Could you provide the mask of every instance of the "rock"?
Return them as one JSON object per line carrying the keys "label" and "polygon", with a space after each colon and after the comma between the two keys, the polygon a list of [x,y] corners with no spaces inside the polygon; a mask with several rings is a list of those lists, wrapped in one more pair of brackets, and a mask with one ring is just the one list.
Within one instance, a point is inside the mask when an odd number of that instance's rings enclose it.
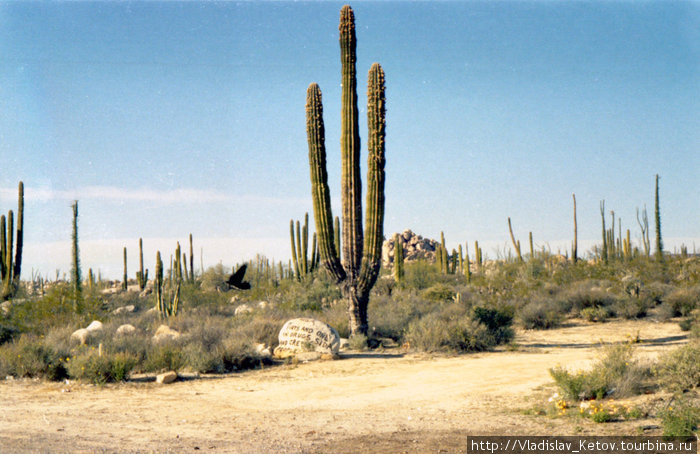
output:
{"label": "rock", "polygon": [[126,305],[128,306],[119,307],[112,311],[112,315],[117,315],[127,313],[131,313],[135,312],[135,306],[133,305]]}
{"label": "rock", "polygon": [[181,334],[177,331],[172,329],[166,325],[160,325],[156,331],[152,339],[154,343],[159,343],[165,341],[174,340],[180,337]]}
{"label": "rock", "polygon": [[3,314],[6,315],[8,314],[12,305],[12,302],[10,301],[6,301],[0,304],[0,312],[1,310]]}
{"label": "rock", "polygon": [[106,289],[101,290],[101,294],[106,295],[113,295],[118,293],[122,291],[121,287],[117,286],[119,287],[104,288]]}
{"label": "rock", "polygon": [[232,304],[234,304],[238,302],[240,298],[239,295],[234,295],[230,298],[229,302]]}
{"label": "rock", "polygon": [[296,356],[302,352],[312,352],[325,353],[333,355],[337,354],[340,346],[340,338],[337,331],[329,325],[321,321],[309,318],[298,318],[287,321],[281,329],[278,337],[279,341],[279,345],[274,349],[274,356],[280,358],[285,358],[291,356]]}
{"label": "rock", "polygon": [[81,345],[85,345],[87,342],[90,336],[90,331],[84,328],[82,328],[75,331],[71,334],[71,340],[77,340],[79,341]]}
{"label": "rock", "polygon": [[270,349],[266,344],[262,343],[257,343],[259,344],[255,344],[255,347],[256,351],[260,356],[265,357],[271,357],[272,355]]}
{"label": "rock", "polygon": [[263,310],[269,307],[269,303],[266,301],[259,301],[257,305],[259,309],[261,309]]}
{"label": "rock", "polygon": [[253,308],[251,307],[247,304],[242,304],[235,308],[234,315],[237,316],[253,312]]}
{"label": "rock", "polygon": [[177,373],[173,371],[170,371],[156,375],[156,383],[161,384],[168,384],[174,382],[177,378]]}
{"label": "rock", "polygon": [[95,320],[90,323],[86,328],[86,330],[92,333],[95,332],[102,331],[103,329],[103,324],[99,321]]}
{"label": "rock", "polygon": [[394,254],[395,241],[398,239],[403,248],[405,262],[410,262],[420,260],[424,260],[431,262],[435,262],[435,250],[439,247],[439,243],[435,240],[423,238],[422,236],[416,234],[410,230],[406,230],[401,233],[395,233],[383,243],[382,250],[382,258],[383,266],[388,267],[392,267]]}
{"label": "rock", "polygon": [[341,350],[345,350],[349,349],[349,339],[345,338],[340,338],[339,349]]}
{"label": "rock", "polygon": [[124,336],[132,334],[136,331],[136,329],[133,325],[129,324],[123,324],[117,328],[116,333],[117,336]]}
{"label": "rock", "polygon": [[153,290],[153,287],[151,286],[147,286],[146,288],[139,293],[139,297],[143,298],[148,296],[148,295],[152,294]]}

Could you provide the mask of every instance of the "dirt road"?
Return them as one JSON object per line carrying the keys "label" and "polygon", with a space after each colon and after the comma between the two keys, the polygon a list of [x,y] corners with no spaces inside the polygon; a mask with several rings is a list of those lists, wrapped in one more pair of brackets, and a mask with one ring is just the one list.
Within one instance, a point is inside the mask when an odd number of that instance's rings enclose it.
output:
{"label": "dirt road", "polygon": [[405,354],[394,349],[378,353],[344,354],[340,360],[277,366],[225,376],[202,377],[161,386],[151,382],[136,382],[98,387],[89,385],[40,382],[28,380],[0,381],[0,452],[231,452],[235,453],[298,452],[464,452],[467,435],[490,434],[532,435],[635,434],[638,426],[651,424],[648,420],[599,425],[589,421],[526,415],[521,411],[553,391],[548,369],[558,364],[574,369],[587,367],[596,356],[601,340],[607,342],[623,341],[640,333],[639,354],[652,356],[686,341],[677,323],[655,323],[648,321],[616,321],[602,324],[582,323],[554,330],[518,332],[515,347],[493,352],[457,356]]}

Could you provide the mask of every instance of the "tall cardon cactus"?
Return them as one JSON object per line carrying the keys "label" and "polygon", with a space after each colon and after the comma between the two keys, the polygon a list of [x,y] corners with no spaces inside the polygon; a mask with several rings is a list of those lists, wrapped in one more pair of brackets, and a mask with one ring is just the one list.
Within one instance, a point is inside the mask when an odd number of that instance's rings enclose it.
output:
{"label": "tall cardon cactus", "polygon": [[13,242],[14,230],[14,214],[12,210],[8,211],[7,219],[4,215],[0,216],[0,302],[12,298],[16,293],[20,284],[21,265],[23,245],[24,203],[24,183],[20,181],[18,185],[18,202],[16,236]]}
{"label": "tall cardon cactus", "polygon": [[385,89],[384,72],[378,63],[373,64],[369,72],[367,113],[368,119],[368,155],[366,213],[365,228],[363,233],[360,167],[359,115],[356,88],[356,41],[353,9],[346,5],[341,10],[339,25],[342,74],[341,159],[342,167],[341,180],[342,202],[342,262],[335,242],[326,164],[325,135],[320,87],[314,82],[307,88],[306,119],[314,215],[321,259],[326,268],[339,284],[342,293],[348,304],[350,330],[352,335],[367,334],[368,329],[367,308],[370,290],[376,282],[381,264],[381,252],[383,237],[385,161]]}

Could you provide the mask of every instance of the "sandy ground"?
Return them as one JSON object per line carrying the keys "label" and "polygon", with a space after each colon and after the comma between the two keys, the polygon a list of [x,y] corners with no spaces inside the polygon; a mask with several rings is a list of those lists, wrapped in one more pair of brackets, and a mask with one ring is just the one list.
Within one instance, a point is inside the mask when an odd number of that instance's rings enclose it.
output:
{"label": "sandy ground", "polygon": [[552,331],[518,331],[515,347],[493,352],[455,356],[410,354],[395,348],[373,353],[346,353],[339,360],[275,366],[236,374],[188,379],[165,386],[143,381],[101,387],[82,384],[51,383],[28,380],[0,381],[0,452],[231,452],[235,453],[300,452],[464,452],[468,435],[504,434],[515,435],[638,434],[639,428],[659,423],[649,419],[600,425],[579,418],[552,418],[525,414],[522,410],[545,401],[554,389],[547,369],[560,364],[572,369],[588,367],[595,358],[601,342],[620,342],[638,334],[644,341],[637,347],[641,355],[650,356],[687,342],[677,323],[656,323],[648,321],[616,321],[602,324],[579,323]]}

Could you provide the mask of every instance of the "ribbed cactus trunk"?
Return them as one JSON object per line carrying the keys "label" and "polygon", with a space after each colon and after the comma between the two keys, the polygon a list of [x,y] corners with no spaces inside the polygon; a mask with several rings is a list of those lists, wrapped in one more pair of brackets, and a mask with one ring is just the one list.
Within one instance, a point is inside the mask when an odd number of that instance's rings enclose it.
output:
{"label": "ribbed cactus trunk", "polygon": [[127,249],[125,246],[123,249],[123,276],[122,289],[127,291],[128,285],[127,262]]}
{"label": "ribbed cactus trunk", "polygon": [[342,264],[334,231],[326,167],[325,134],[321,93],[319,86],[312,82],[307,91],[306,116],[313,203],[320,256],[325,267],[340,285],[341,291],[348,303],[349,325],[352,335],[368,334],[367,310],[369,293],[379,274],[383,236],[384,198],[385,97],[384,74],[380,65],[375,62],[369,72],[367,117],[368,115],[368,163],[367,176],[368,182],[365,219],[366,227],[363,232],[360,168],[360,146],[356,83],[356,46],[354,14],[348,5],[342,7],[339,27],[342,71],[341,176],[342,208]]}
{"label": "ribbed cactus trunk", "polygon": [[78,201],[76,200],[72,205],[73,214],[72,231],[72,260],[71,277],[75,293],[75,308],[78,309],[78,304],[82,294],[82,289],[81,274],[79,254],[78,235]]}
{"label": "ribbed cactus trunk", "polygon": [[5,215],[1,216],[0,227],[0,278],[1,283],[0,292],[0,302],[13,297],[16,293],[20,284],[21,265],[23,245],[23,235],[24,189],[23,182],[20,181],[18,187],[18,203],[16,236],[14,243],[14,262],[13,259],[13,247],[14,215],[11,209],[8,213],[7,220],[7,226]]}
{"label": "ribbed cactus trunk", "polygon": [[661,217],[660,213],[659,192],[659,176],[660,175],[656,174],[655,179],[655,232],[656,254],[656,259],[659,261],[663,261],[663,245],[661,231]]}

